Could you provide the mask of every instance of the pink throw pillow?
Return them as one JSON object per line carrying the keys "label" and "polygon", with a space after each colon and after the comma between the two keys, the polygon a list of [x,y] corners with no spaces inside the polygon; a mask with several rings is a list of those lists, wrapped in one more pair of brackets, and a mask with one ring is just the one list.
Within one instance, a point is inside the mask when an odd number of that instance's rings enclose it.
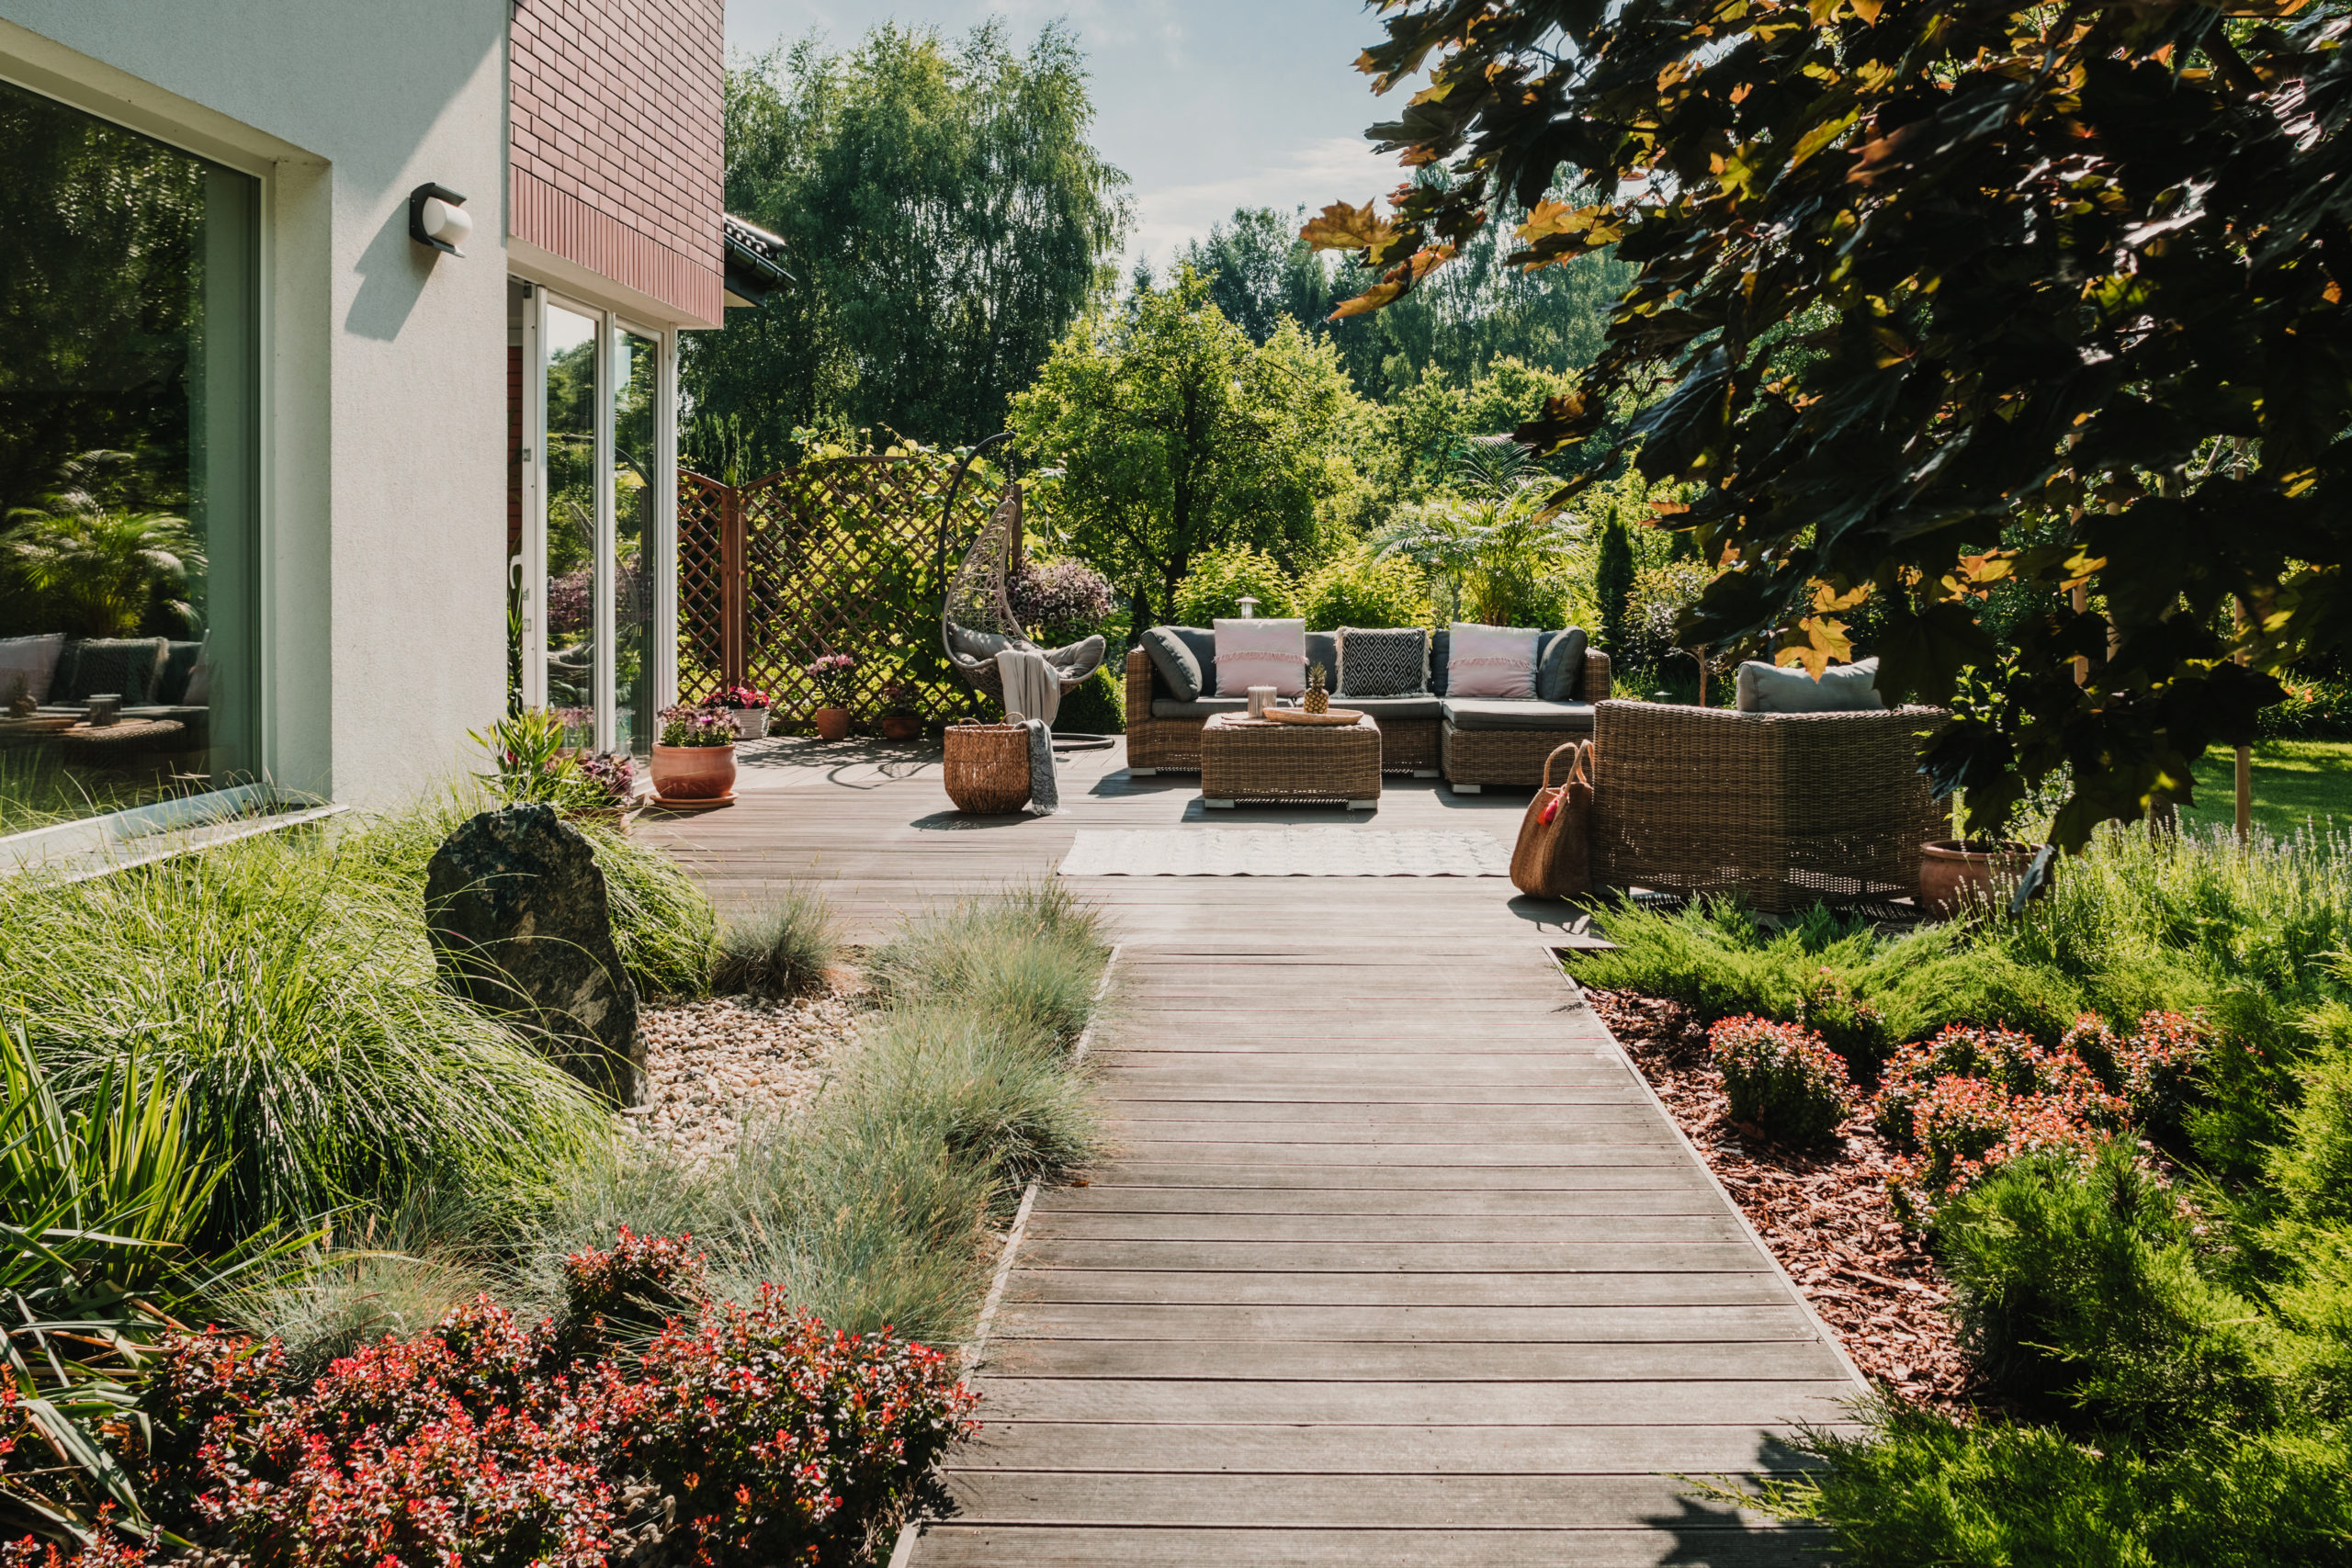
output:
{"label": "pink throw pillow", "polygon": [[1218,696],[1246,696],[1252,685],[1271,685],[1282,695],[1297,695],[1305,690],[1305,631],[1303,619],[1217,619],[1213,622]]}
{"label": "pink throw pillow", "polygon": [[1446,696],[1452,697],[1527,699],[1534,697],[1534,676],[1541,630],[1494,626],[1456,621],[1451,624]]}

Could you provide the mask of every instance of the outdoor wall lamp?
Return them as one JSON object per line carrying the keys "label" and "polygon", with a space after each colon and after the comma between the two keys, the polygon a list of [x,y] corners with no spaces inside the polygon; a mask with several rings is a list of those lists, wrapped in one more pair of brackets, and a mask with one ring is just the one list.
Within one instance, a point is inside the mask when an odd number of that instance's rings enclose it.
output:
{"label": "outdoor wall lamp", "polygon": [[434,250],[462,257],[464,253],[457,247],[471,234],[471,218],[463,209],[466,197],[437,184],[427,182],[413,190],[409,201],[409,231],[413,240]]}

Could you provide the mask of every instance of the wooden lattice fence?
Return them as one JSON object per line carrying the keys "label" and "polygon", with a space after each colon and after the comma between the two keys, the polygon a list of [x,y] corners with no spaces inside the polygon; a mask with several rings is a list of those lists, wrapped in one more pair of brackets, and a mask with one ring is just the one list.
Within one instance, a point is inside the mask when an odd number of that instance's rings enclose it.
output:
{"label": "wooden lattice fence", "polygon": [[678,516],[680,698],[692,702],[741,680],[769,693],[781,723],[803,722],[822,704],[804,667],[821,655],[844,652],[855,658],[850,710],[862,720],[880,715],[888,684],[902,682],[914,712],[935,720],[979,712],[973,692],[948,666],[940,645],[941,570],[953,575],[966,544],[986,521],[1001,494],[996,479],[976,464],[960,487],[943,537],[942,511],[956,460],[948,453],[823,458],[736,487],[681,469]]}

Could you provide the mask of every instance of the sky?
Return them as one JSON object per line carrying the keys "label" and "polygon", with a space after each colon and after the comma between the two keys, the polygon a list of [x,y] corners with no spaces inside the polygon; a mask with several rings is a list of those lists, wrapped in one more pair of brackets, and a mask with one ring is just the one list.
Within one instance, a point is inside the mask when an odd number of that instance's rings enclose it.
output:
{"label": "sky", "polygon": [[727,33],[731,51],[752,54],[818,28],[834,48],[847,47],[876,22],[889,19],[958,35],[995,14],[1007,18],[1014,48],[1024,50],[1042,26],[1067,18],[1091,64],[1096,147],[1129,175],[1136,217],[1125,260],[1164,267],[1174,251],[1241,207],[1320,208],[1338,198],[1358,203],[1393,189],[1404,176],[1392,155],[1377,156],[1361,135],[1364,126],[1400,113],[1408,88],[1376,99],[1352,62],[1381,32],[1359,0],[727,0]]}

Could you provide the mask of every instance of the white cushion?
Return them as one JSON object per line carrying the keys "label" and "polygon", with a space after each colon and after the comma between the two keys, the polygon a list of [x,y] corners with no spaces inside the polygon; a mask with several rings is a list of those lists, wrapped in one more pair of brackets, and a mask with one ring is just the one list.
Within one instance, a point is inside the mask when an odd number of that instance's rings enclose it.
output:
{"label": "white cushion", "polygon": [[1238,619],[1218,618],[1213,624],[1218,696],[1247,696],[1251,685],[1272,685],[1280,695],[1297,695],[1305,690],[1306,670],[1305,626],[1303,618]]}
{"label": "white cushion", "polygon": [[1537,658],[1543,635],[1539,629],[1503,627],[1455,621],[1450,626],[1447,695],[1467,698],[1533,699]]}
{"label": "white cushion", "polygon": [[54,633],[0,639],[0,707],[16,697],[19,682],[37,705],[47,701],[65,639],[64,633]]}
{"label": "white cushion", "polygon": [[1802,666],[1784,668],[1756,660],[1743,662],[1736,672],[1736,704],[1738,711],[1753,713],[1800,713],[1883,711],[1887,705],[1874,688],[1879,660],[1874,657],[1859,662],[1828,668],[1817,682]]}

